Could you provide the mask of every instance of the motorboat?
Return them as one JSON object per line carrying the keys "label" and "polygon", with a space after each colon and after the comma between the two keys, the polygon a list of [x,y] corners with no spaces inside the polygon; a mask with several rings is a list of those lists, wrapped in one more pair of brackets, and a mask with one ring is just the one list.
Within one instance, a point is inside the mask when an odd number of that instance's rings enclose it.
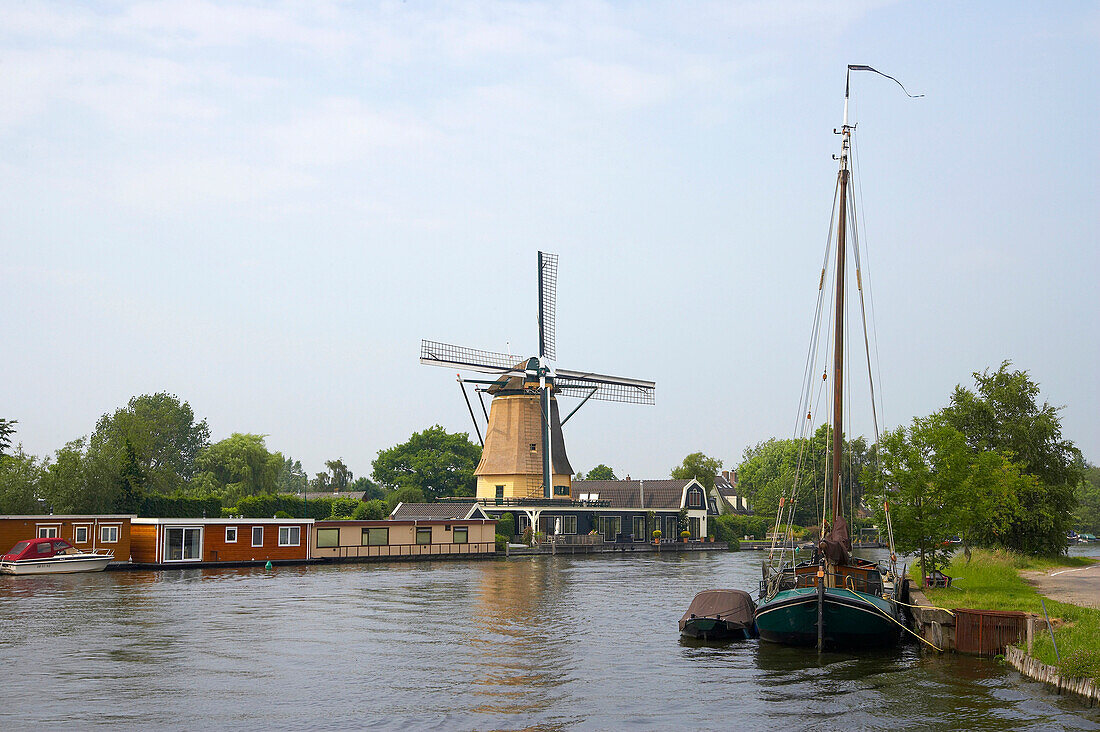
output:
{"label": "motorboat", "polygon": [[679,629],[682,636],[708,641],[713,640],[746,639],[756,636],[755,621],[755,605],[749,593],[738,590],[715,589],[701,592],[696,595],[679,623]]}
{"label": "motorboat", "polygon": [[102,550],[89,552],[78,549],[66,540],[58,538],[38,538],[18,542],[9,552],[0,557],[0,573],[17,575],[74,573],[103,571],[114,558],[112,550]]}

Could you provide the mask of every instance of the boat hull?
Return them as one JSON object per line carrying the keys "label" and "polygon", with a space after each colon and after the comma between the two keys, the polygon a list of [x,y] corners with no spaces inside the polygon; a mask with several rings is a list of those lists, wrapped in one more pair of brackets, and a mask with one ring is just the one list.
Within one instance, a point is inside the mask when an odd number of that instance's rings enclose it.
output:
{"label": "boat hull", "polygon": [[[822,610],[823,624],[823,645],[830,648],[864,648],[893,646],[898,643],[902,626],[894,604],[877,596],[836,588],[828,588],[824,594]],[[810,587],[782,591],[757,607],[757,626],[761,640],[790,645],[816,645],[818,638],[818,589]]]}
{"label": "boat hull", "polygon": [[38,559],[0,562],[0,573],[15,575],[64,574],[103,571],[112,560],[112,556],[99,555],[64,559],[57,557]]}
{"label": "boat hull", "polygon": [[752,626],[748,627],[741,623],[731,623],[713,618],[693,618],[685,622],[681,632],[683,637],[706,641],[729,640],[741,640],[750,638],[755,636]]}

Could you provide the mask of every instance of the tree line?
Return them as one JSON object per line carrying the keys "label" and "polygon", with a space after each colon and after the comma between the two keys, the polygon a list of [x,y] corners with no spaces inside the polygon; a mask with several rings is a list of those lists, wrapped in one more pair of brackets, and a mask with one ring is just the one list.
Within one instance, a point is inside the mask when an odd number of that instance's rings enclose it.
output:
{"label": "tree line", "polygon": [[[1100,471],[1086,463],[1075,444],[1062,436],[1059,408],[1041,400],[1039,387],[1026,371],[1015,369],[1007,360],[995,371],[974,372],[974,388],[957,385],[944,408],[884,434],[878,444],[869,444],[861,437],[845,441],[842,469],[844,505],[871,515],[881,528],[885,526],[885,504],[889,504],[898,551],[937,559],[958,540],[966,546],[999,547],[1031,554],[1065,553],[1069,530],[1100,525]],[[781,496],[789,496],[796,479],[802,488],[795,496],[795,523],[821,525],[821,501],[830,436],[827,426],[821,428],[805,441],[771,439],[746,449],[738,471],[738,488],[751,500],[758,514],[775,515]]]}
{"label": "tree line", "polygon": [[[189,403],[171,394],[163,392],[132,397],[126,405],[101,416],[92,432],[69,442],[49,456],[40,457],[26,453],[14,440],[18,421],[0,418],[0,514],[76,513],[124,513],[148,515],[157,508],[166,509],[165,498],[192,499],[195,506],[220,505],[226,509],[263,503],[260,497],[283,496],[286,508],[294,504],[288,498],[310,492],[339,493],[362,492],[364,501],[384,501],[390,508],[399,501],[420,501],[455,495],[473,495],[475,484],[473,473],[482,452],[464,433],[448,433],[438,425],[414,434],[407,442],[380,451],[371,466],[373,479],[355,475],[340,457],[325,461],[325,470],[308,477],[299,460],[268,448],[265,435],[239,432],[212,443],[207,419],[197,419]],[[349,510],[348,504],[332,504],[341,511]]]}

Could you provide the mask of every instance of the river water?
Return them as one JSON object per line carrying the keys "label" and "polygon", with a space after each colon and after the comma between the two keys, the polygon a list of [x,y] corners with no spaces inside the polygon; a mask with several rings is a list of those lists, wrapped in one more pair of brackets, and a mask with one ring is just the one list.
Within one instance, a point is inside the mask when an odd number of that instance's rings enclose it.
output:
{"label": "river water", "polygon": [[1100,712],[1080,708],[989,659],[922,654],[916,646],[860,656],[785,648],[752,641],[712,647],[679,641],[676,623],[696,591],[713,587],[756,588],[761,554],[723,552],[629,556],[527,557],[505,560],[149,572],[120,572],[48,577],[0,577],[0,655],[4,660],[0,729],[116,727],[251,729],[677,729],[931,729],[1010,730],[1100,729]]}

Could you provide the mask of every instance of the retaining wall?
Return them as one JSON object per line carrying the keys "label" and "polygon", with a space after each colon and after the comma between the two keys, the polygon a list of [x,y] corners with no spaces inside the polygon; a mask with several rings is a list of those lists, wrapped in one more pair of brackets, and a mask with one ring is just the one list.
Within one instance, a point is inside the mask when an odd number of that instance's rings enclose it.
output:
{"label": "retaining wall", "polygon": [[1100,704],[1100,687],[1095,680],[1078,678],[1062,678],[1056,667],[1048,665],[1029,655],[1023,649],[1010,645],[1006,650],[1005,657],[1008,663],[1023,675],[1041,682],[1052,687],[1059,694],[1069,694],[1075,696],[1093,706]]}

